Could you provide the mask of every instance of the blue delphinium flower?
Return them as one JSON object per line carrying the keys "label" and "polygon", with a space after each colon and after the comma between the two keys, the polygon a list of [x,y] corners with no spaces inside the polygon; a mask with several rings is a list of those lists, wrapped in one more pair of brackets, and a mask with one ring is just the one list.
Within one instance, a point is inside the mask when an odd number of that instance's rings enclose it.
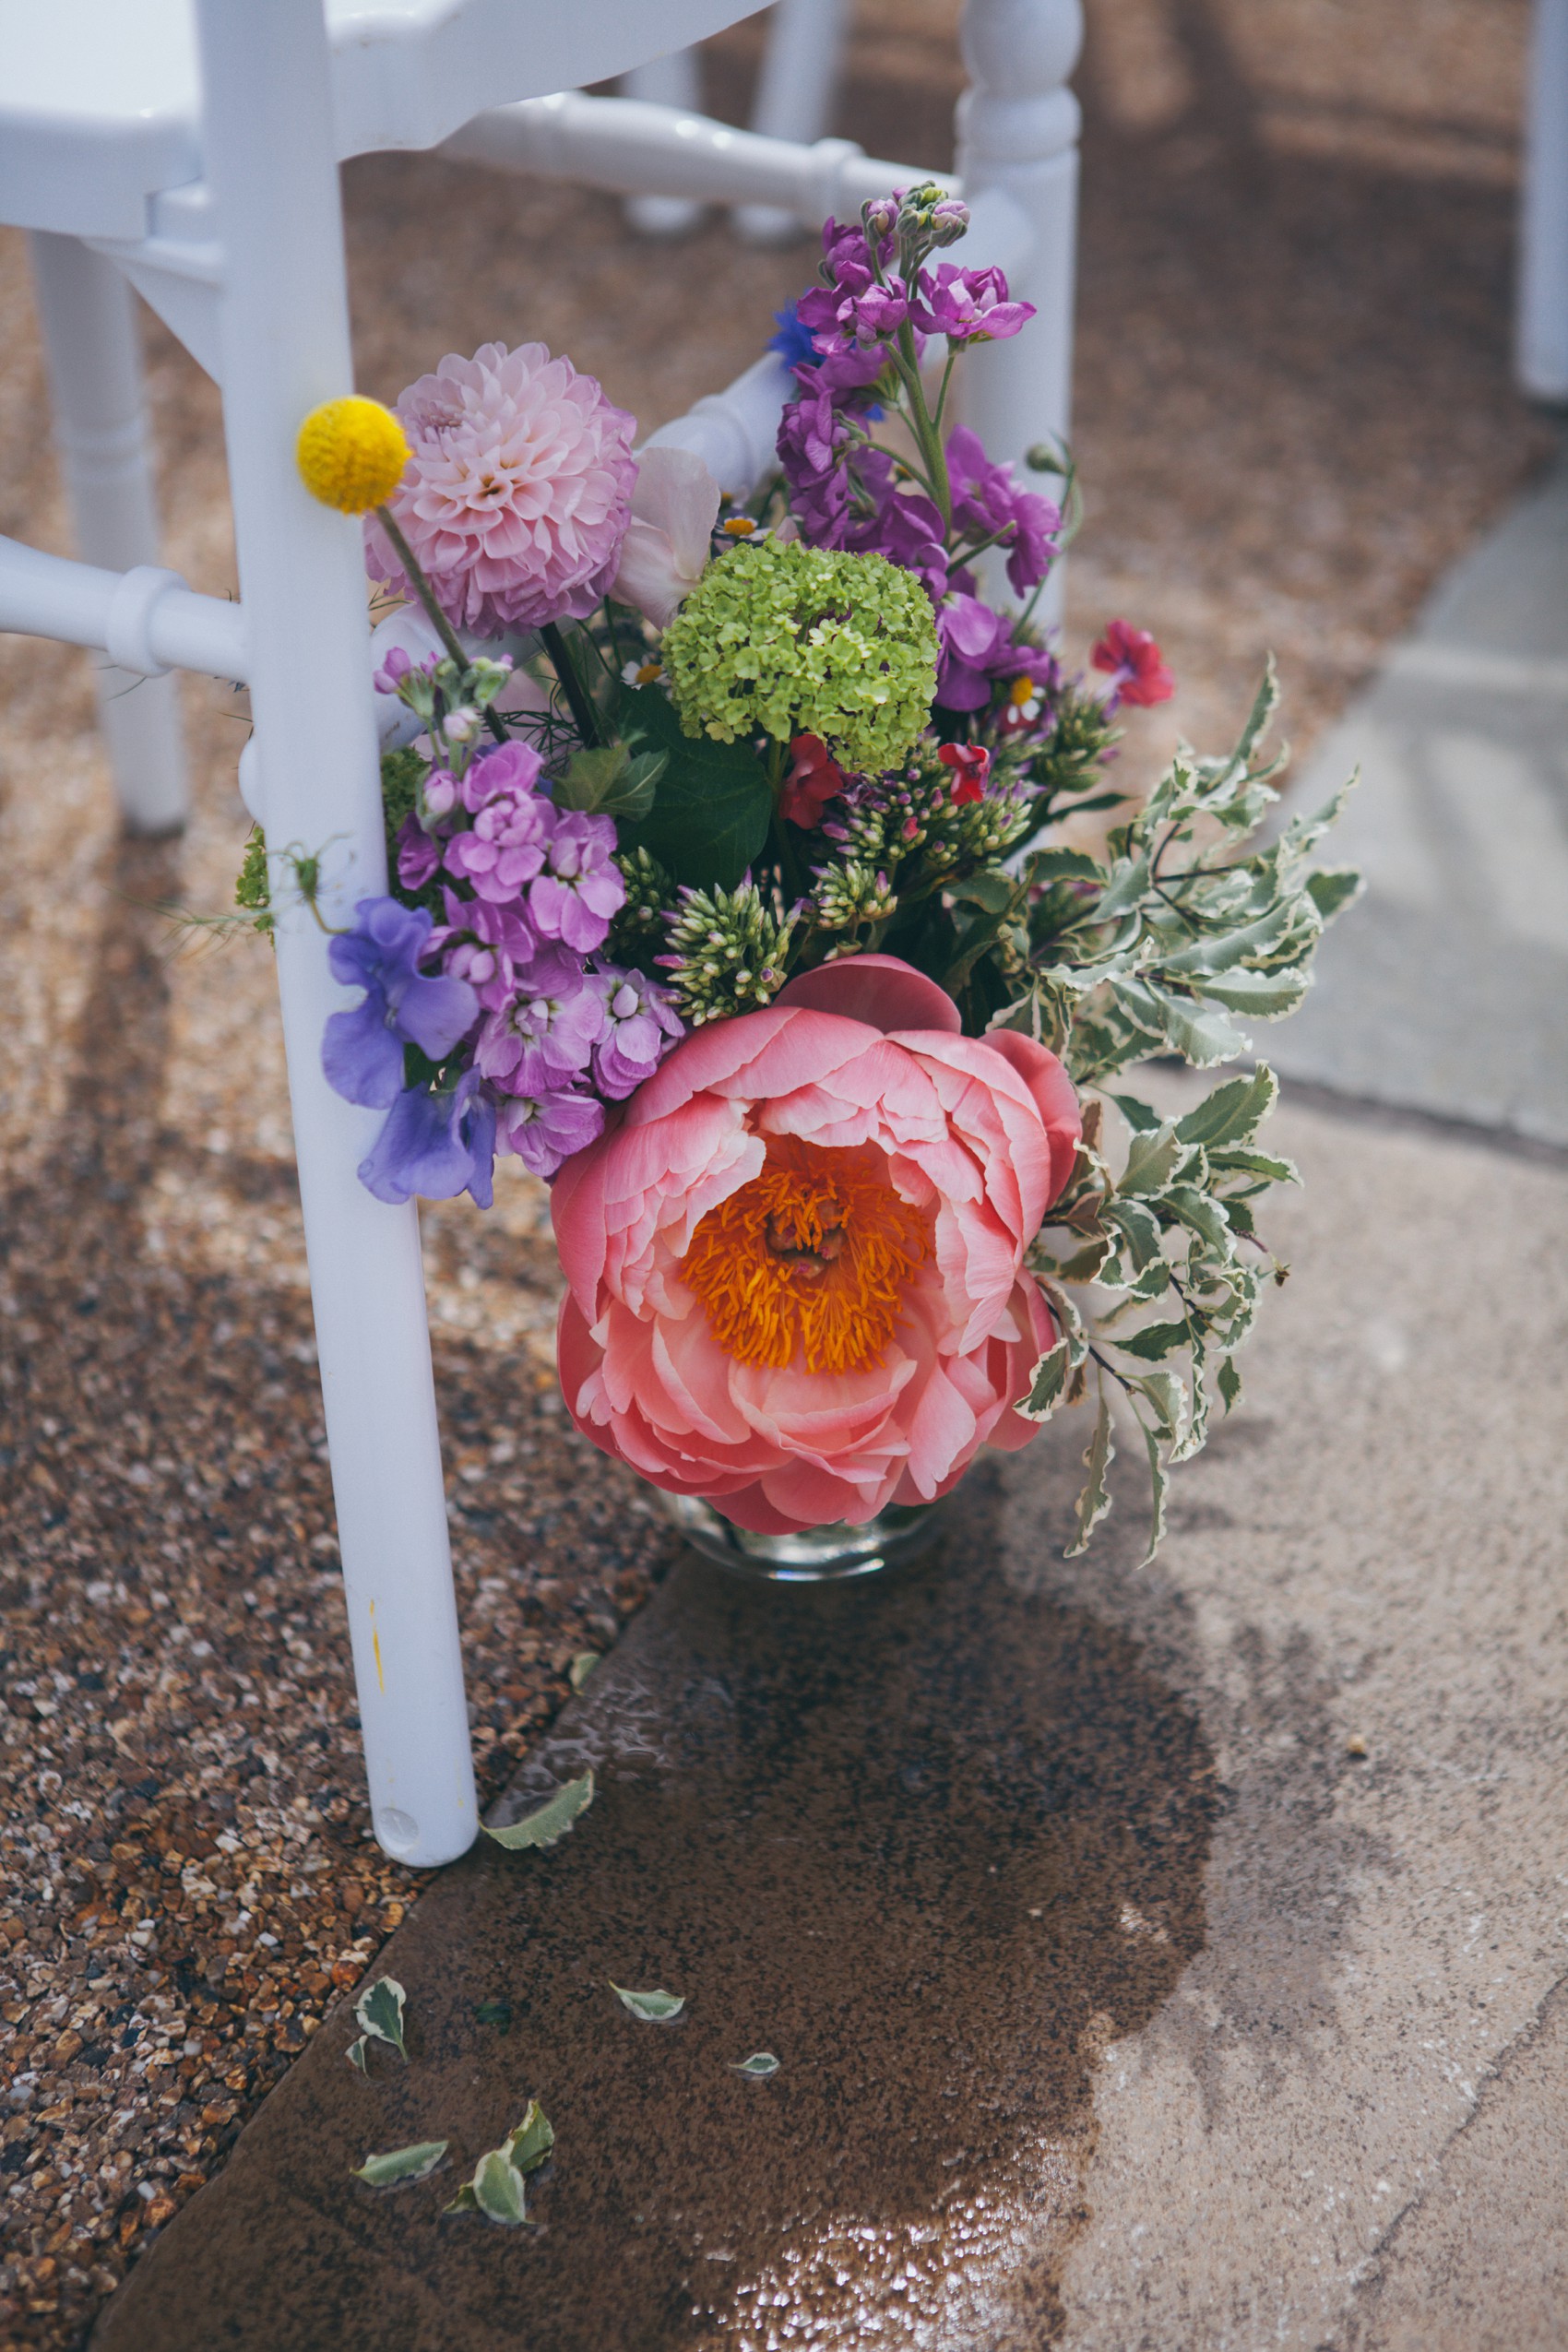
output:
{"label": "blue delphinium flower", "polygon": [[469,1068],[453,1087],[434,1093],[422,1085],[402,1090],[396,1099],[374,1146],[357,1170],[361,1180],[379,1200],[399,1204],[417,1194],[431,1199],[453,1198],[467,1190],[482,1209],[492,1206],[496,1123],[495,1104],[476,1069]]}
{"label": "blue delphinium flower", "polygon": [[428,909],[409,909],[388,896],[358,901],[356,929],[331,940],[328,963],[336,979],[365,989],[361,1005],[330,1016],[324,1030],[322,1053],[325,1075],[337,1092],[354,1103],[379,1108],[391,1106],[404,1085],[404,1044],[412,1043],[437,1063],[449,1053],[478,1016],[479,1004],[471,985],[457,977],[422,974],[418,966],[434,924]]}

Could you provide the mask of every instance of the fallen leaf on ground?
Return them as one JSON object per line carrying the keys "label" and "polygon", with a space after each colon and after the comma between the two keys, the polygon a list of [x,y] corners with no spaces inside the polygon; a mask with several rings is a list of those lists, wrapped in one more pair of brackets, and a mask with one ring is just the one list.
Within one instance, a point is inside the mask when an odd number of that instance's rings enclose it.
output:
{"label": "fallen leaf on ground", "polygon": [[445,2156],[449,2144],[445,2139],[434,2142],[413,2144],[386,2153],[367,2155],[362,2166],[355,2169],[353,2176],[372,2187],[381,2188],[425,2179],[434,2170]]}
{"label": "fallen leaf on ground", "polygon": [[575,1655],[568,1669],[570,1685],[574,1692],[580,1692],[600,1659],[600,1654],[588,1651]]}
{"label": "fallen leaf on ground", "polygon": [[552,1847],[574,1826],[576,1821],[592,1801],[594,1791],[594,1776],[591,1768],[586,1775],[561,1787],[544,1805],[517,1823],[497,1829],[482,1823],[486,1835],[508,1850]]}
{"label": "fallen leaf on ground", "polygon": [[732,2062],[731,2071],[736,2071],[752,2079],[766,2079],[778,2071],[780,2062],[772,2052],[764,2050],[754,2053],[742,2061]]}
{"label": "fallen leaf on ground", "polygon": [[473,2013],[478,2023],[495,2026],[503,2035],[509,2032],[513,2014],[511,2003],[504,2000],[493,1999],[477,2004]]}
{"label": "fallen leaf on ground", "polygon": [[355,2002],[353,2015],[362,2031],[362,2038],[348,2052],[350,2061],[367,2073],[365,2037],[374,2038],[395,2049],[406,2061],[408,2056],[404,2030],[406,1998],[404,1988],[396,1980],[384,1975],[364,1990]]}
{"label": "fallen leaf on ground", "polygon": [[644,1991],[628,1990],[608,1980],[611,1989],[632,2014],[646,2021],[665,2022],[677,2017],[685,2006],[685,1997],[673,1995],[660,1989]]}
{"label": "fallen leaf on ground", "polygon": [[527,2174],[543,2163],[552,2149],[554,2139],[553,2130],[537,2098],[530,2098],[525,2116],[505,2143],[503,2151],[520,2172]]}
{"label": "fallen leaf on ground", "polygon": [[493,2222],[514,2227],[527,2222],[524,2177],[503,2149],[491,2150],[480,2158],[471,2180],[464,2184],[445,2212],[448,2214],[478,2210]]}

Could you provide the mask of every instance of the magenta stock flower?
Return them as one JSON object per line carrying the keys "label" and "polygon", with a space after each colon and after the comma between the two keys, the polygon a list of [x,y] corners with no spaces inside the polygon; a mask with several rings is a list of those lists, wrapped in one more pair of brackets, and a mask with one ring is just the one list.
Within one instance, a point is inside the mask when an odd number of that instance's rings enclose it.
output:
{"label": "magenta stock flower", "polygon": [[593,1077],[600,1092],[612,1100],[624,1099],[653,1074],[664,1053],[684,1031],[666,992],[638,970],[604,967],[590,981],[602,1002],[604,1030],[593,1051]]}
{"label": "magenta stock flower", "polygon": [[[590,614],[613,576],[626,527],[636,467],[631,454],[636,420],[608,402],[599,384],[537,343],[515,349],[491,342],[468,360],[449,353],[435,371],[407,388],[396,405],[413,453],[389,507],[452,623],[491,636]],[[367,565],[374,576],[412,593],[392,545],[373,516],[367,518]]]}
{"label": "magenta stock flower", "polygon": [[497,1103],[497,1149],[516,1155],[533,1174],[545,1178],[553,1177],[564,1160],[598,1139],[605,1126],[604,1105],[593,1096],[573,1087],[524,1098],[502,1097]]}
{"label": "magenta stock flower", "polygon": [[945,453],[953,497],[953,524],[963,539],[976,543],[997,539],[1008,549],[1007,574],[1015,591],[1023,595],[1043,579],[1057,552],[1055,535],[1061,525],[1060,509],[1039,493],[1025,489],[1009,466],[991,461],[978,434],[961,425],[948,435]]}
{"label": "magenta stock flower", "polygon": [[462,800],[473,817],[472,829],[455,833],[445,844],[445,870],[468,883],[478,897],[501,905],[517,899],[544,866],[550,838],[557,821],[553,806],[533,790],[541,767],[539,754],[531,747],[514,741],[474,761],[462,780]]}
{"label": "magenta stock flower", "polygon": [[602,992],[587,976],[580,959],[560,946],[545,946],[517,977],[517,992],[508,1005],[489,1014],[474,1049],[477,1067],[504,1092],[521,1096],[556,1089],[585,1075],[606,1024]]}
{"label": "magenta stock flower", "polygon": [[967,268],[944,261],[933,273],[922,270],[909,316],[916,327],[926,333],[945,335],[951,344],[965,344],[980,340],[1006,339],[1018,333],[1036,313],[1033,304],[1011,300],[1006,279],[1000,267]]}
{"label": "magenta stock flower", "polygon": [[396,839],[398,878],[405,889],[418,891],[432,880],[441,865],[441,847],[422,827],[411,811],[405,818]]}
{"label": "magenta stock flower", "polygon": [[612,861],[617,838],[613,820],[574,811],[556,814],[547,853],[549,866],[529,887],[529,918],[542,939],[560,941],[582,953],[598,947],[606,936],[611,919],[625,902],[625,883]]}

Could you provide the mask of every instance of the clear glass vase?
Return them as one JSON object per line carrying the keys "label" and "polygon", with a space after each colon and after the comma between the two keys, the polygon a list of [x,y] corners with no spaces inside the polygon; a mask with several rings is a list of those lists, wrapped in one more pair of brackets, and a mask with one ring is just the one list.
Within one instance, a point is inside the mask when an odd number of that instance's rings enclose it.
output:
{"label": "clear glass vase", "polygon": [[760,1534],[738,1526],[707,1502],[657,1491],[660,1506],[689,1544],[706,1557],[743,1576],[767,1581],[799,1583],[843,1580],[873,1574],[914,1557],[932,1542],[941,1530],[942,1502],[910,1506],[891,1505],[862,1526],[837,1523],[793,1534]]}

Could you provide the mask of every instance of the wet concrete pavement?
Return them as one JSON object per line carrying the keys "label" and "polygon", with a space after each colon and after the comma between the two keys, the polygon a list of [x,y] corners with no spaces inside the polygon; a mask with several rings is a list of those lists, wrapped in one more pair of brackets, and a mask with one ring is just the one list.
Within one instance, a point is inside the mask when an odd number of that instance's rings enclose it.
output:
{"label": "wet concrete pavement", "polygon": [[[1562,1408],[1568,1328],[1563,1168],[1423,1128],[1287,1108],[1276,1131],[1309,1178],[1269,1235],[1296,1270],[1251,1353],[1242,1410],[1180,1480],[1168,1548],[1141,1573],[1138,1477],[1087,1562],[1060,1558],[1082,1431],[1068,1424],[967,1491],[944,1548],[899,1578],[833,1593],[749,1591],[695,1562],[677,1573],[529,1765],[512,1810],[594,1762],[600,1794],[575,1834],[547,1855],[479,1854],[439,1879],[383,1957],[410,1991],[412,2061],[362,2082],[342,2061],[351,2028],[333,2021],[105,2314],[97,2352],[194,2352],[216,2345],[603,2352],[682,2346],[1073,2346],[1073,2352],[1274,2346],[1368,2352],[1562,2345],[1568,2083],[1561,2055],[1568,1883]],[[539,2094],[560,2136],[528,2232],[436,2217],[455,2182]],[[348,2178],[367,2150],[449,2134],[457,2168],[376,2197]],[[678,2025],[639,2024],[605,1990],[604,1978],[687,1994]],[[782,2061],[769,2083],[730,2071],[759,2047]],[[513,2011],[505,2035],[474,2013],[498,1998]]]}

